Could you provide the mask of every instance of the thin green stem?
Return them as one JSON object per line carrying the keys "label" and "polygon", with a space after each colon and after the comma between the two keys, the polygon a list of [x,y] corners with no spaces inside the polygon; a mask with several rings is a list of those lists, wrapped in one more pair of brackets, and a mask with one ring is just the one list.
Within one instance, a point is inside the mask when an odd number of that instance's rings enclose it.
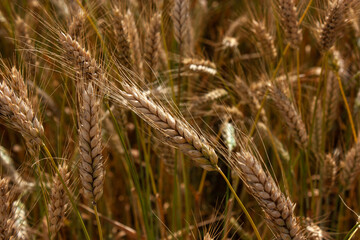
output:
{"label": "thin green stem", "polygon": [[222,176],[230,190],[234,195],[234,196],[241,208],[245,214],[251,225],[258,240],[262,240],[262,239],[258,231],[256,226],[246,208],[236,193],[231,184],[224,173],[223,172],[218,166],[216,166],[217,170],[218,173]]}
{"label": "thin green stem", "polygon": [[100,240],[103,240],[103,236],[100,220],[98,214],[97,207],[97,203],[95,202],[93,202],[93,207],[96,218],[97,225],[98,231],[99,236]]}

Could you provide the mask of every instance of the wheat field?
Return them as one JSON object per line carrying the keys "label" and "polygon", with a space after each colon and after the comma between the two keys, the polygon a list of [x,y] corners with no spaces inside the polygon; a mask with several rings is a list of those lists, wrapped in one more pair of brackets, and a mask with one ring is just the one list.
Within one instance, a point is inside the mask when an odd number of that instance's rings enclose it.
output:
{"label": "wheat field", "polygon": [[1,0],[0,6],[0,239],[8,240],[63,239],[129,239],[156,240],[186,239],[301,240],[360,239],[360,139],[360,0],[58,0]]}

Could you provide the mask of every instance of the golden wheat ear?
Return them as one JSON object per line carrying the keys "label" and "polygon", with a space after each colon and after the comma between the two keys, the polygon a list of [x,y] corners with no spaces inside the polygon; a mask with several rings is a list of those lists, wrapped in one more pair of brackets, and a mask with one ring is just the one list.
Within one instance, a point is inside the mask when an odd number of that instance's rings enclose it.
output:
{"label": "golden wheat ear", "polygon": [[153,74],[157,71],[159,60],[160,44],[161,20],[161,14],[157,13],[155,13],[151,19],[150,24],[147,29],[146,33],[145,46],[144,61],[145,59],[145,77],[146,81],[150,82],[154,81],[156,76]]}
{"label": "golden wheat ear", "polygon": [[43,126],[36,116],[28,98],[26,97],[20,97],[16,94],[12,88],[7,85],[4,80],[0,85],[0,100],[1,108],[0,112],[1,118],[5,121],[6,125],[18,132],[22,135],[26,142],[28,152],[34,157],[38,156],[39,152],[40,145],[42,142],[41,138],[44,132]]}
{"label": "golden wheat ear", "polygon": [[295,140],[301,147],[306,148],[308,144],[308,135],[306,130],[305,125],[300,116],[295,109],[295,108],[288,98],[282,93],[280,89],[276,88],[273,88],[270,92],[271,97],[274,102],[276,107],[291,131],[292,135]]}
{"label": "golden wheat ear", "polygon": [[79,115],[79,139],[80,155],[81,159],[79,169],[81,181],[84,191],[84,195],[89,198],[94,202],[100,199],[103,193],[104,175],[105,175],[102,151],[101,130],[99,121],[100,107],[100,103],[96,96],[96,93],[92,84],[85,84],[81,91],[81,95],[82,99],[80,112]]}
{"label": "golden wheat ear", "polygon": [[341,36],[342,30],[347,21],[346,17],[349,10],[353,1],[354,0],[337,0],[331,3],[326,15],[325,21],[322,26],[320,30],[320,38],[319,40],[320,50],[324,52],[328,51],[335,43],[336,40]]}
{"label": "golden wheat ear", "polygon": [[[59,175],[56,175],[53,180],[50,198],[49,211],[49,228],[52,236],[54,236],[60,229],[64,223],[65,215],[68,209],[69,202],[68,197],[65,190],[60,178]],[[65,161],[58,169],[61,177],[67,187],[69,187],[70,177],[70,173],[67,165]]]}
{"label": "golden wheat ear", "polygon": [[231,164],[238,176],[242,178],[249,191],[255,198],[265,213],[269,224],[275,232],[279,239],[288,240],[288,239],[297,240],[303,240],[305,239],[303,235],[297,218],[294,213],[294,209],[295,205],[291,202],[291,200],[284,195],[273,179],[268,173],[264,171],[260,161],[251,153],[245,150],[240,153],[236,153],[231,162]]}
{"label": "golden wheat ear", "polygon": [[7,178],[0,178],[0,238],[3,239],[16,239],[16,232],[14,228],[14,221],[15,223],[14,212],[12,206],[14,196],[11,188],[9,185],[10,180]]}
{"label": "golden wheat ear", "polygon": [[274,3],[278,8],[277,11],[280,17],[280,21],[285,34],[286,41],[294,48],[300,47],[299,46],[302,40],[302,32],[299,25],[297,10],[294,0],[275,0]]}

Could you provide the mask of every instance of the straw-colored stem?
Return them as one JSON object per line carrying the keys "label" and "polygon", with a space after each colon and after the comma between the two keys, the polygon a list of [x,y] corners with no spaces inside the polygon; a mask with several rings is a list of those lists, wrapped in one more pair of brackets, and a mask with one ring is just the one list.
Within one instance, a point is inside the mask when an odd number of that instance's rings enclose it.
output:
{"label": "straw-colored stem", "polygon": [[345,108],[346,108],[350,123],[351,127],[355,142],[357,142],[357,139],[356,132],[352,116],[347,99],[346,98],[344,90],[342,84],[341,79],[337,70],[335,73],[339,84],[340,90],[343,100],[345,104]]}
{"label": "straw-colored stem", "polygon": [[227,178],[226,176],[221,169],[217,166],[217,172],[222,176],[230,190],[234,195],[234,196],[241,208],[245,214],[251,225],[258,240],[262,240],[262,239],[259,232],[258,231],[256,226],[246,208],[242,202],[233,188],[231,184]]}
{"label": "straw-colored stem", "polygon": [[101,225],[100,220],[98,215],[97,206],[96,202],[93,202],[93,207],[96,218],[97,225],[99,237],[100,240],[103,240],[103,235]]}

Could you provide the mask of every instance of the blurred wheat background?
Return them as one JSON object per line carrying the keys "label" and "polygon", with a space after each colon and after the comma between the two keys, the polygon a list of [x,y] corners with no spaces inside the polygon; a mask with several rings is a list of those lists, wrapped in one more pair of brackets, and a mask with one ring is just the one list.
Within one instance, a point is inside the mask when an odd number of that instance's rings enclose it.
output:
{"label": "blurred wheat background", "polygon": [[359,239],[360,217],[360,144],[359,135],[360,121],[360,0],[63,0],[1,0],[0,8],[0,239],[164,239],[257,239],[302,240]]}

